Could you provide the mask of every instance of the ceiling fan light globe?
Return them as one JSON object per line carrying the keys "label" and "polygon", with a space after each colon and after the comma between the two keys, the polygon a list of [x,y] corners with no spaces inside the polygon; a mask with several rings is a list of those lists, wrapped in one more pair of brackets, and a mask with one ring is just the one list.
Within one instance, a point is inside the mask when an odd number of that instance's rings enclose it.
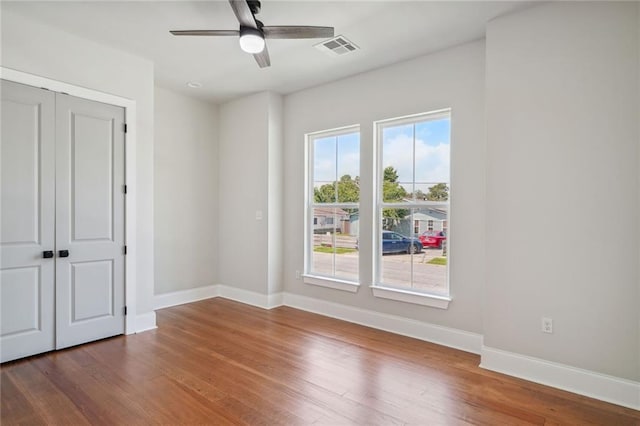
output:
{"label": "ceiling fan light globe", "polygon": [[255,30],[256,31],[242,31],[239,39],[239,43],[242,50],[248,53],[254,54],[259,53],[263,51],[265,46],[265,41],[263,36],[259,31]]}

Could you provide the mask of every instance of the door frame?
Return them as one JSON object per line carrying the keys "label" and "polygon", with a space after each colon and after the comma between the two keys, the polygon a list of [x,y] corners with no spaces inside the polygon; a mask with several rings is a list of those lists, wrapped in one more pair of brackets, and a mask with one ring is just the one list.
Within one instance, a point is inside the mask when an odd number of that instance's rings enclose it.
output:
{"label": "door frame", "polygon": [[88,100],[100,102],[125,108],[125,123],[127,123],[127,131],[125,135],[125,183],[127,187],[127,195],[125,199],[125,244],[128,250],[124,260],[125,270],[125,304],[127,308],[127,314],[125,318],[125,335],[136,333],[136,247],[136,122],[136,101],[118,96],[27,73],[0,66],[0,78],[6,80],[35,87],[63,93]]}

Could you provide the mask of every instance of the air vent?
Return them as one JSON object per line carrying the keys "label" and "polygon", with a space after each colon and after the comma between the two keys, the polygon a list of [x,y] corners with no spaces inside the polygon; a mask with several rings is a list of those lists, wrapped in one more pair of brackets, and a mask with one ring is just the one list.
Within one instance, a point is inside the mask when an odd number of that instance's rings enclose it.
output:
{"label": "air vent", "polygon": [[333,56],[338,56],[353,52],[359,48],[353,43],[341,35],[335,37],[314,45],[317,49],[327,53]]}

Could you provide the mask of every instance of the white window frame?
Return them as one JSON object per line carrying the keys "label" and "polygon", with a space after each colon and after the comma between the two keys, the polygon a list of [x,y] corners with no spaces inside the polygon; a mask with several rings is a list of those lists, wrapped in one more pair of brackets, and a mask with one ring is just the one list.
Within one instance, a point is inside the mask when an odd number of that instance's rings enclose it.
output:
{"label": "white window frame", "polygon": [[[388,203],[383,202],[382,180],[383,166],[382,152],[383,136],[383,128],[390,126],[399,126],[421,122],[426,120],[436,120],[440,118],[447,118],[451,120],[452,112],[451,107],[439,110],[383,120],[374,122],[374,134],[376,138],[375,149],[375,166],[374,187],[376,191],[376,199],[374,216],[375,220],[374,251],[373,249],[374,282],[371,286],[372,292],[375,297],[388,299],[443,309],[447,309],[451,301],[449,277],[450,259],[450,252],[448,251],[447,260],[447,295],[438,295],[414,290],[388,286],[381,282],[382,272],[382,212],[384,208],[395,208],[408,209],[448,207],[447,212],[447,220],[450,221],[450,200],[445,202],[419,200],[421,201]],[[415,220],[411,216],[411,221]]]}
{"label": "white window frame", "polygon": [[333,276],[316,274],[311,273],[312,260],[313,254],[313,226],[314,218],[313,214],[314,208],[343,208],[341,209],[357,208],[360,215],[360,202],[356,203],[330,203],[316,204],[314,201],[314,178],[313,174],[314,166],[314,153],[312,147],[313,141],[320,138],[335,137],[352,133],[360,133],[360,125],[352,125],[328,130],[309,133],[305,135],[305,197],[304,250],[304,272],[302,277],[305,284],[314,285],[353,293],[357,292],[360,286],[360,269],[358,269],[358,281],[352,281]]}

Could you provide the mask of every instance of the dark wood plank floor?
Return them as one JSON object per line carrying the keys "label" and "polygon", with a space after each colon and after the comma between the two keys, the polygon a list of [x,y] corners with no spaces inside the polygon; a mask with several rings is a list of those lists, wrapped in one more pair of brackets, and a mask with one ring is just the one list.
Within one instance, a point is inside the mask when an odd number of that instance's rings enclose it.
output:
{"label": "dark wood plank floor", "polygon": [[157,311],[158,329],[132,336],[122,336],[5,364],[1,368],[1,422],[3,426],[15,424],[97,424],[192,424],[337,425],[348,424],[435,425],[484,424],[488,425],[561,424],[640,425],[640,412],[609,404],[480,369],[479,356],[285,307],[267,311],[219,298]]}

